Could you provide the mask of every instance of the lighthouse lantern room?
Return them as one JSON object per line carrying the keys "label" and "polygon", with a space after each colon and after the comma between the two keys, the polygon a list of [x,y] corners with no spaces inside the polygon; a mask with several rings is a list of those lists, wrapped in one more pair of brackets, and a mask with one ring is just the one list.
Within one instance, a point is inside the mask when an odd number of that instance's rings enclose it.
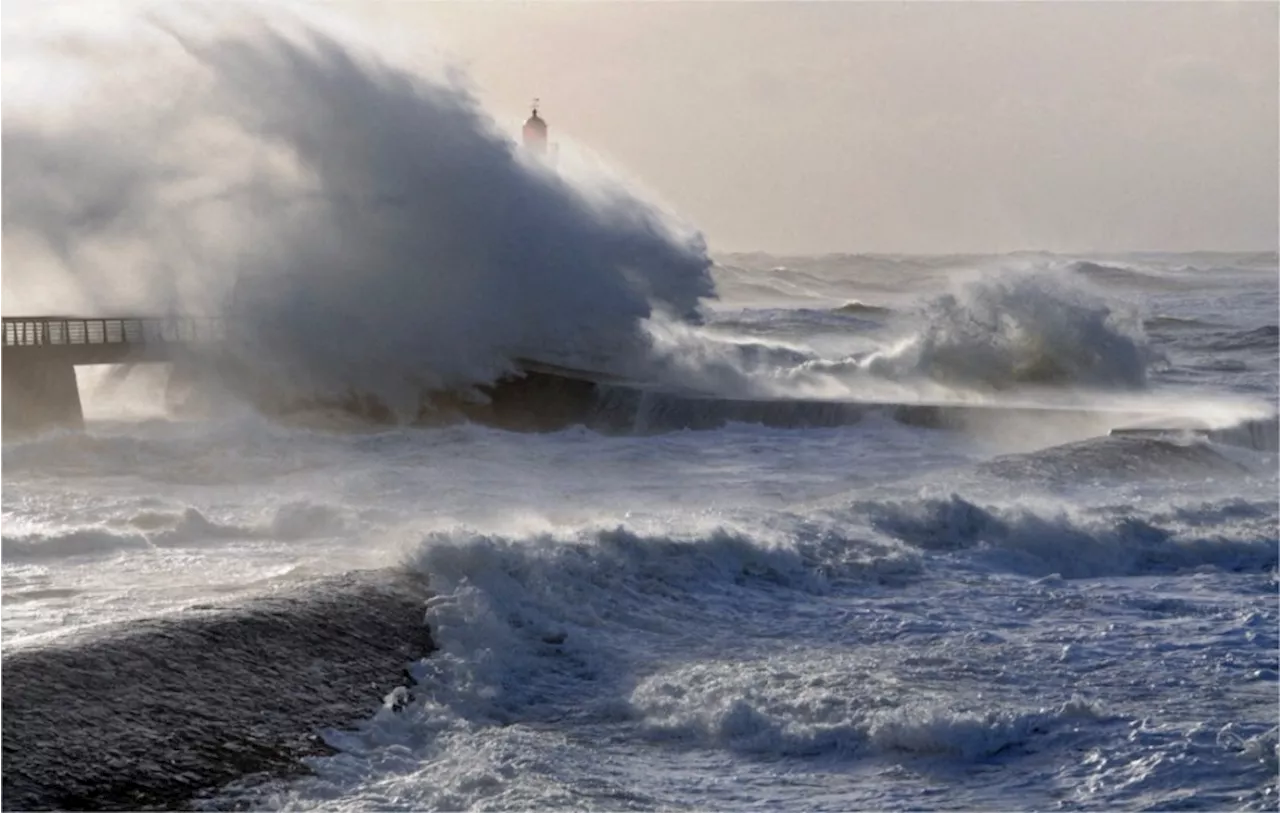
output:
{"label": "lighthouse lantern room", "polygon": [[522,131],[524,147],[540,154],[545,154],[547,150],[547,136],[548,130],[546,122],[538,115],[538,99],[534,99],[532,107],[532,113],[525,123]]}

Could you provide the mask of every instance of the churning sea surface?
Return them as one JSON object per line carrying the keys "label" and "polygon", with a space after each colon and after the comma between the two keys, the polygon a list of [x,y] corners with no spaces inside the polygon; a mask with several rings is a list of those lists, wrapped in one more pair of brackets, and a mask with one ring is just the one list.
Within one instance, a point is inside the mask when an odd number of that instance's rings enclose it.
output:
{"label": "churning sea surface", "polygon": [[[582,427],[534,435],[468,425],[341,430],[284,425],[234,407],[196,419],[166,415],[163,375],[142,368],[126,377],[81,370],[88,429],[3,445],[3,631],[6,649],[48,640],[72,629],[182,610],[348,569],[405,566],[428,573],[435,596],[422,611],[439,650],[408,668],[416,684],[412,702],[392,701],[354,730],[326,732],[338,754],[311,759],[312,775],[267,786],[254,805],[291,808],[496,809],[1275,809],[1277,805],[1277,463],[1276,444],[1278,268],[1276,254],[1131,254],[1087,257],[1028,253],[972,257],[727,255],[716,258],[716,292],[697,325],[650,327],[652,343],[682,382],[743,397],[980,403],[996,417],[971,430],[898,423],[887,410],[839,428],[729,423],[714,429],[601,434]],[[1110,435],[1116,409],[1148,413],[1157,432]],[[1071,408],[1029,420],[1008,405]]]}

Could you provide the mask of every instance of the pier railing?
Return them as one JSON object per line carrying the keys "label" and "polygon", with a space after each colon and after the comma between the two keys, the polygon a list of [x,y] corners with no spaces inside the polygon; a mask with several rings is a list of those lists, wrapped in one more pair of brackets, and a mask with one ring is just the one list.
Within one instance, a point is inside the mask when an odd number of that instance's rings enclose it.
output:
{"label": "pier railing", "polygon": [[3,347],[21,347],[192,343],[223,340],[225,336],[225,323],[219,317],[172,317],[110,318],[40,317],[3,317]]}

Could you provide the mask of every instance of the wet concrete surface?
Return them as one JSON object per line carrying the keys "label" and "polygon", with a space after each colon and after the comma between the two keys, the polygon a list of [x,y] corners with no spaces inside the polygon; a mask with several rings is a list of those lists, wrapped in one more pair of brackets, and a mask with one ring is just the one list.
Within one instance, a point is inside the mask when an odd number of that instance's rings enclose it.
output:
{"label": "wet concrete surface", "polygon": [[332,752],[320,737],[324,729],[354,726],[371,717],[391,690],[407,681],[406,667],[434,649],[423,615],[429,592],[424,578],[398,569],[354,572],[292,586],[232,604],[194,608],[161,617],[90,628],[42,642],[6,647],[2,657],[3,809],[181,809],[229,782],[250,776],[284,777],[306,773],[303,757]]}

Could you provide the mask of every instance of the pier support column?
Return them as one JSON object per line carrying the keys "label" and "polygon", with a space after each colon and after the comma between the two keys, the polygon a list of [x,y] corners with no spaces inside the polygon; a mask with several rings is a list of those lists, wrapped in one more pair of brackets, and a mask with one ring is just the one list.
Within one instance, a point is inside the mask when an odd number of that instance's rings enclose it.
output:
{"label": "pier support column", "polygon": [[84,422],[74,365],[68,359],[55,357],[33,358],[22,351],[14,352],[6,350],[2,360],[2,389],[0,393],[0,407],[3,413],[0,431],[7,438],[19,435],[27,435],[54,428],[84,429]]}

